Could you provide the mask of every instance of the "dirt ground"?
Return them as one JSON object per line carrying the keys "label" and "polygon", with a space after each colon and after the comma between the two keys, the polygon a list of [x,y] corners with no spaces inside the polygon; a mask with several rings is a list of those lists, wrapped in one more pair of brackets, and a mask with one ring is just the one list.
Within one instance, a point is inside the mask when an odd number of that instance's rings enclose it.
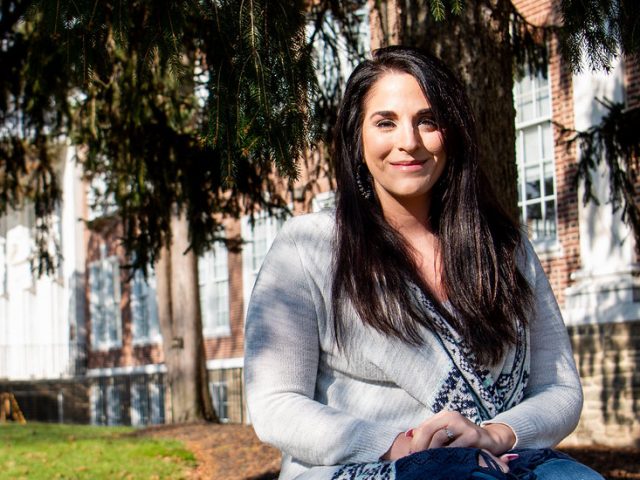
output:
{"label": "dirt ground", "polygon": [[[193,479],[238,480],[271,480],[277,478],[279,470],[280,455],[277,450],[260,442],[255,435],[251,427],[240,425],[187,424],[189,425],[170,425],[148,428],[138,433],[143,435],[167,437],[184,441],[187,447],[195,453],[198,465],[192,476]],[[634,448],[613,449],[604,447],[590,447],[588,448],[566,448],[562,450],[601,473],[609,480],[628,479],[640,479],[640,449]]]}

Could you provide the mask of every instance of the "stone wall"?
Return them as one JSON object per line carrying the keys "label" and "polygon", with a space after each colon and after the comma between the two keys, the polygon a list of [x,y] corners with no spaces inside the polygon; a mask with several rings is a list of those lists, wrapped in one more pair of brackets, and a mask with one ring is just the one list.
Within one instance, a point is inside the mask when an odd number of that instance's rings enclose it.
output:
{"label": "stone wall", "polygon": [[563,444],[598,444],[610,446],[631,446],[640,447],[640,320],[630,322],[582,325],[569,327],[575,358],[583,384],[585,400],[582,416],[577,429]]}

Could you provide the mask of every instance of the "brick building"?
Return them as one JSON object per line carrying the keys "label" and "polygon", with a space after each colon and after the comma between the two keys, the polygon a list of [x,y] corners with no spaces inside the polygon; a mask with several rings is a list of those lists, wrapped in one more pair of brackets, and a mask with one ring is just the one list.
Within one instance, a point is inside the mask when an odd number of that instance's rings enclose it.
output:
{"label": "brick building", "polygon": [[[548,79],[522,80],[516,85],[517,137],[521,212],[561,307],[571,338],[585,393],[585,405],[580,424],[568,442],[593,442],[614,445],[638,445],[640,437],[640,384],[638,374],[640,338],[640,305],[638,301],[638,267],[633,234],[607,203],[609,187],[605,166],[594,173],[594,185],[601,206],[582,203],[582,185],[576,190],[574,182],[579,152],[575,148],[569,149],[560,141],[558,125],[583,131],[598,123],[606,113],[602,100],[624,102],[627,108],[640,108],[640,65],[637,58],[624,58],[615,63],[609,73],[591,73],[587,67],[579,74],[572,74],[561,61],[556,43],[552,42],[549,49]],[[545,1],[520,0],[513,2],[532,24],[551,24],[559,21],[552,8],[557,2]],[[536,137],[538,160],[529,161],[536,153],[536,148],[531,149],[529,139]],[[534,102],[533,114],[530,102]]]}
{"label": "brick building", "polygon": [[[568,442],[596,442],[619,446],[639,442],[640,377],[638,371],[640,336],[639,270],[632,233],[606,203],[608,187],[605,172],[597,172],[596,185],[602,204],[583,206],[574,184],[578,152],[560,143],[558,125],[583,130],[597,123],[605,112],[598,100],[625,101],[629,109],[640,106],[640,63],[628,58],[618,61],[608,75],[588,72],[573,75],[561,61],[555,43],[549,44],[548,76],[524,76],[515,86],[518,172],[521,217],[544,265],[562,309],[572,340],[586,395],[585,409],[580,426]],[[92,233],[67,219],[65,238],[75,238],[65,258],[74,260],[58,284],[64,287],[74,315],[56,327],[64,342],[73,345],[72,352],[82,352],[81,368],[69,360],[54,372],[22,371],[0,365],[0,379],[42,378],[53,392],[66,392],[58,377],[73,379],[84,388],[86,414],[77,418],[100,424],[134,424],[161,423],[168,420],[161,342],[157,321],[154,278],[146,280],[123,269],[124,255],[117,247],[118,223],[105,212],[91,212],[86,209],[85,188],[77,183],[68,186],[76,191],[75,207],[64,218],[89,216],[99,220],[101,233]],[[231,251],[219,246],[199,259],[200,294],[210,388],[219,417],[230,422],[246,422],[242,384],[243,324],[249,295],[261,263],[282,221],[258,215],[252,227],[248,218],[225,221],[227,237],[244,239],[243,248]],[[13,230],[6,222],[0,225],[0,356],[16,341],[9,318],[15,314],[18,295],[7,290],[7,277],[13,289],[16,267],[6,252]],[[312,177],[322,155],[301,159],[303,179],[290,193],[292,210],[297,213],[318,209],[333,201],[324,168]],[[555,21],[551,1],[514,1],[529,21],[537,25]],[[43,289],[39,287],[19,295],[21,305],[28,305]],[[0,382],[0,389],[28,389],[29,382]],[[77,202],[80,197],[84,200],[83,213]]]}

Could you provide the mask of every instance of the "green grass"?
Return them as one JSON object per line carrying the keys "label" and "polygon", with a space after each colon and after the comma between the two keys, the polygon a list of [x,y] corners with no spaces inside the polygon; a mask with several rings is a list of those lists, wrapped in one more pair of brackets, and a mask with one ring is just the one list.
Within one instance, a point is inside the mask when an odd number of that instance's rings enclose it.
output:
{"label": "green grass", "polygon": [[126,479],[184,479],[188,471],[195,466],[195,457],[179,441],[133,436],[135,429],[128,427],[106,427],[31,423],[24,425],[9,423],[0,425],[0,479]]}

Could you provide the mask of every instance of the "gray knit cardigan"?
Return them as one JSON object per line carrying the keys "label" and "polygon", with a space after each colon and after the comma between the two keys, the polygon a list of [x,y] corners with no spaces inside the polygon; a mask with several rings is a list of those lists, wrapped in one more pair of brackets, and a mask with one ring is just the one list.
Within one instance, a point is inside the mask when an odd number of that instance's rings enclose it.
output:
{"label": "gray knit cardigan", "polygon": [[[429,408],[452,366],[446,352],[430,343],[417,347],[389,338],[362,324],[352,309],[345,311],[347,323],[351,325],[345,348],[338,350],[333,339],[331,286],[332,280],[332,244],[334,236],[334,211],[323,212],[291,218],[282,229],[266,257],[255,285],[248,310],[245,337],[245,380],[250,419],[260,439],[279,448],[283,454],[280,479],[305,478],[329,479],[341,464],[377,461],[389,448],[399,433],[417,425],[435,413]],[[517,435],[516,447],[548,447],[556,444],[576,427],[582,405],[582,393],[566,330],[549,283],[529,242],[525,240],[519,267],[534,290],[534,306],[529,318],[529,340],[530,376],[521,402],[489,420],[509,425]]]}

